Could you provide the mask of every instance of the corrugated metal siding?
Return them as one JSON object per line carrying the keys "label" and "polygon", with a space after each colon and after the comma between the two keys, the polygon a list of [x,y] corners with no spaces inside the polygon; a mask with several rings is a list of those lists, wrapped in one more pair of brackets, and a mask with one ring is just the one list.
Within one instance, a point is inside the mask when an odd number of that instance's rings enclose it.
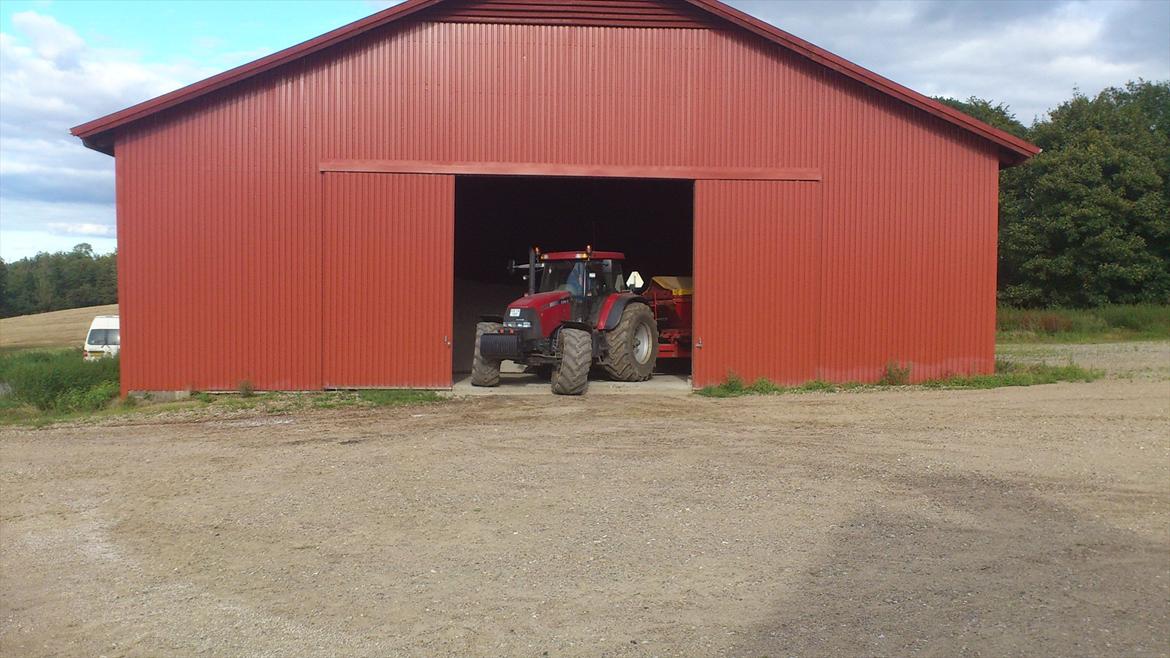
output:
{"label": "corrugated metal siding", "polygon": [[315,209],[316,190],[311,177],[279,167],[257,167],[256,161],[278,162],[289,153],[279,148],[272,128],[247,117],[258,97],[250,94],[221,109],[211,130],[163,130],[126,136],[118,141],[117,165],[120,310],[126,347],[121,379],[126,390],[232,390],[245,380],[262,389],[312,389],[321,387],[320,231]]}
{"label": "corrugated metal siding", "polygon": [[665,3],[652,0],[459,0],[422,13],[419,20],[437,20],[453,22],[533,24],[588,25],[627,27],[707,28],[713,23],[709,15],[691,6],[680,3]]}
{"label": "corrugated metal siding", "polygon": [[703,346],[694,350],[693,384],[699,387],[722,382],[732,373],[750,382],[762,376],[776,382],[795,383],[817,378],[821,265],[820,240],[820,183],[779,181],[698,181],[695,186],[694,237],[695,297],[694,336]]}
{"label": "corrugated metal siding", "polygon": [[[808,168],[822,171],[822,374],[831,379],[874,379],[889,360],[913,360],[916,374],[986,371],[993,359],[997,158],[991,147],[964,131],[753,37],[714,30],[445,23],[398,24],[149,119],[124,132],[118,139],[120,235],[126,235],[121,296],[127,305],[126,340],[138,335],[142,346],[126,348],[127,385],[133,389],[234,387],[245,376],[263,388],[313,388],[322,385],[319,312],[321,289],[319,162],[346,159],[635,166]],[[700,294],[712,297],[733,293],[699,281]],[[191,355],[173,358],[176,335]],[[287,326],[309,323],[294,339]]]}
{"label": "corrugated metal siding", "polygon": [[450,338],[452,324],[454,176],[353,173],[323,174],[324,324],[323,367],[325,388],[420,387],[449,387],[452,369]]}
{"label": "corrugated metal siding", "polygon": [[[761,377],[786,385],[811,380],[872,382],[882,377],[888,366],[910,367],[912,381],[992,371],[994,366],[995,224],[962,212],[983,202],[994,217],[997,200],[987,192],[988,178],[946,181],[921,171],[921,184],[899,195],[895,189],[873,198],[869,222],[863,212],[837,219],[823,216],[819,184],[813,182],[761,181],[697,181],[695,189],[695,337],[704,343],[695,356],[693,374],[696,387],[719,383],[733,373],[749,382]],[[913,212],[918,203],[930,208],[929,214]]]}
{"label": "corrugated metal siding", "polygon": [[867,148],[855,148],[853,158],[841,157],[834,167],[842,180],[866,180],[865,185],[850,193],[834,192],[824,226],[821,378],[833,381],[875,381],[889,364],[910,365],[912,381],[958,374],[990,373],[994,367],[994,355],[998,166],[970,150],[942,148],[916,131],[861,116],[876,131],[887,132],[898,144],[896,160]]}

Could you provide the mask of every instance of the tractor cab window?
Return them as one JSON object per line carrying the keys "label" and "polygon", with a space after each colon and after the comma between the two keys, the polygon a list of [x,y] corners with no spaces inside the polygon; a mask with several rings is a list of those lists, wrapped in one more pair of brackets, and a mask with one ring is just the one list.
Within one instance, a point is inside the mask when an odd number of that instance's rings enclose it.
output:
{"label": "tractor cab window", "polygon": [[591,261],[587,264],[596,290],[591,292],[600,295],[607,295],[614,292],[625,292],[625,283],[622,274],[621,263],[610,260],[601,260],[599,261]]}
{"label": "tractor cab window", "polygon": [[625,287],[620,264],[608,259],[599,261],[549,261],[544,264],[540,292],[566,291],[575,296],[595,296],[624,291]]}
{"label": "tractor cab window", "polygon": [[548,261],[544,263],[540,292],[567,291],[575,295],[581,294],[581,282],[583,261]]}

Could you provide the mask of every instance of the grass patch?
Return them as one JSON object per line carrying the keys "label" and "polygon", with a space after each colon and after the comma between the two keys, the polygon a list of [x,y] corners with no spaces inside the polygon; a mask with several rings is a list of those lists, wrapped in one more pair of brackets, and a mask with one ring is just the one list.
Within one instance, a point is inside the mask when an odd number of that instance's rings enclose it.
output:
{"label": "grass patch", "polygon": [[377,407],[438,402],[446,399],[435,391],[411,389],[374,389],[341,391],[285,392],[258,392],[251,389],[246,392],[220,393],[192,392],[191,398],[207,405],[215,405],[226,410],[235,411],[255,409],[271,413],[280,413],[310,409],[332,409],[356,407]]}
{"label": "grass patch", "polygon": [[[1028,386],[1061,382],[1091,382],[1103,376],[1102,371],[1087,369],[1071,363],[1061,366],[1041,364],[1021,364],[997,359],[995,373],[986,375],[957,376],[923,382],[916,385],[933,389],[985,389],[1014,386]],[[909,386],[910,367],[906,366],[887,367],[880,380],[872,385],[857,382],[833,383],[816,380],[793,386],[779,385],[762,378],[746,385],[737,375],[730,374],[724,383],[699,389],[696,393],[707,397],[724,398],[752,395],[796,394],[814,392],[837,392],[861,389],[880,389]]]}
{"label": "grass patch", "polygon": [[176,411],[220,410],[225,413],[254,413],[283,414],[315,409],[365,408],[432,403],[445,399],[436,392],[427,390],[375,390],[290,393],[280,392],[257,392],[250,382],[242,380],[236,392],[217,394],[193,391],[189,399],[164,403],[156,402],[148,395],[140,399],[131,396],[116,403],[120,392],[119,364],[116,357],[86,362],[78,349],[61,350],[29,350],[0,352],[0,423],[40,426],[62,421],[70,421],[130,413],[155,414]]}
{"label": "grass patch", "polygon": [[5,353],[0,356],[0,380],[12,389],[5,396],[15,403],[31,406],[41,412],[55,412],[60,413],[94,411],[104,408],[119,395],[119,365],[117,357],[85,362],[79,350],[41,350]]}
{"label": "grass patch", "polygon": [[424,390],[362,390],[358,391],[294,392],[254,392],[245,396],[238,392],[222,393],[192,392],[188,399],[164,402],[128,397],[119,402],[108,402],[99,409],[67,409],[41,410],[10,395],[0,397],[0,425],[22,425],[36,427],[67,421],[89,421],[118,416],[146,417],[175,412],[234,416],[239,415],[280,415],[327,409],[371,409],[385,407],[436,403],[448,399],[434,391]]}
{"label": "grass patch", "polygon": [[1082,343],[1142,340],[1170,340],[1170,305],[1152,305],[1115,305],[1089,309],[1019,309],[1008,307],[999,307],[997,315],[997,342],[1063,342]]}
{"label": "grass patch", "polygon": [[377,406],[393,406],[411,404],[431,403],[440,401],[444,398],[434,391],[426,390],[396,389],[370,389],[357,392],[357,397],[362,401]]}
{"label": "grass patch", "polygon": [[815,380],[794,386],[787,386],[776,384],[764,378],[758,379],[750,384],[745,384],[741,378],[732,372],[724,383],[699,389],[696,393],[708,397],[722,398],[735,397],[746,395],[765,395],[818,392],[836,392],[864,387],[861,383],[849,383],[837,384],[819,380]]}
{"label": "grass patch", "polygon": [[920,385],[927,388],[952,389],[984,389],[1015,386],[1027,386],[1065,382],[1090,382],[1100,378],[1103,374],[1100,370],[1087,369],[1072,363],[1061,366],[1042,364],[1023,364],[997,359],[995,374],[985,375],[959,376],[924,382]]}
{"label": "grass patch", "polygon": [[911,366],[894,362],[890,362],[886,366],[882,376],[877,383],[882,386],[901,386],[910,384]]}

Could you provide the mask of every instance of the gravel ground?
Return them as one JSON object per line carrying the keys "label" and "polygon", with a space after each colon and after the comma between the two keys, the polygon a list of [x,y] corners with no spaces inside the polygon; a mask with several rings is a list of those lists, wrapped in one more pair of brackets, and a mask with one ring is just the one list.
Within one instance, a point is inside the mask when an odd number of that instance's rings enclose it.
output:
{"label": "gravel ground", "polygon": [[[1144,374],[1130,379],[978,391],[895,390],[714,400],[689,396],[481,397],[425,406],[231,417],[167,415],[114,423],[0,431],[0,655],[360,655],[814,656],[819,655],[1168,655],[1170,626],[1170,383]],[[1167,354],[1157,345],[1145,353],[1150,362]]]}

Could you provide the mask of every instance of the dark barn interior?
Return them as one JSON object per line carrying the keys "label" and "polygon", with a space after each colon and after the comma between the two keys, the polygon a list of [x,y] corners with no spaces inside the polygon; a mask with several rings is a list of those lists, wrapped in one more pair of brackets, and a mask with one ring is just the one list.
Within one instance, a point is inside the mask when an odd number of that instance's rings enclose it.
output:
{"label": "dark barn interior", "polygon": [[528,248],[535,245],[545,252],[579,250],[590,244],[597,250],[625,252],[624,272],[639,271],[647,282],[654,275],[692,275],[693,246],[693,180],[477,176],[459,176],[456,181],[455,224],[454,371],[469,371],[475,322],[482,314],[500,314],[511,300],[523,294],[527,286],[520,273],[506,270],[509,259],[526,262]]}

